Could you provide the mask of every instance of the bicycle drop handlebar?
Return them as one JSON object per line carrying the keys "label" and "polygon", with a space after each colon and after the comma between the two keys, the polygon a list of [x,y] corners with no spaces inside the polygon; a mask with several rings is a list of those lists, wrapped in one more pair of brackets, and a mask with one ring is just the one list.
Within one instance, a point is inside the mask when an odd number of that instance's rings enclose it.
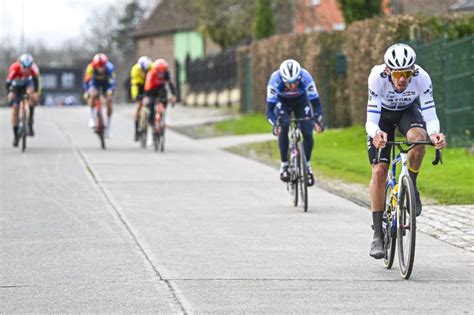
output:
{"label": "bicycle drop handlebar", "polygon": [[322,124],[319,120],[314,117],[293,118],[289,119],[282,119],[280,116],[277,120],[276,125],[277,127],[281,125],[282,122],[299,123],[299,122],[308,121],[312,121],[316,124],[323,130],[324,130],[324,128]]}
{"label": "bicycle drop handlebar", "polygon": [[[429,145],[434,146],[434,144],[430,141],[387,141],[386,144],[389,145],[396,145],[401,153],[406,153],[408,152],[416,146],[419,145]],[[433,165],[436,165],[440,163],[443,164],[442,155],[442,154],[441,150],[437,149],[435,151],[435,158],[432,162]],[[383,149],[379,148],[378,150],[377,159],[377,164],[380,160],[381,150]],[[407,148],[403,149],[402,145],[406,145],[409,147]]]}

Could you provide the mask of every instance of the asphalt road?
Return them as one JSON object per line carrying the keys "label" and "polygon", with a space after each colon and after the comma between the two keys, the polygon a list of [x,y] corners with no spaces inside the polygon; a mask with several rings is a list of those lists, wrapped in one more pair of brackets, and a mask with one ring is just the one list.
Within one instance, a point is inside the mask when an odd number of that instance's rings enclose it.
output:
{"label": "asphalt road", "polygon": [[[30,140],[27,152],[23,154],[11,145],[10,111],[0,109],[0,313],[48,312],[200,313],[470,313],[474,308],[473,254],[418,232],[415,266],[411,279],[407,281],[400,279],[397,261],[392,270],[385,270],[382,263],[368,256],[372,233],[370,212],[360,206],[318,188],[310,189],[310,208],[308,213],[293,207],[275,169],[223,151],[169,131],[166,152],[162,154],[142,149],[132,141],[132,121],[130,108],[117,108],[114,116],[113,135],[106,151],[100,150],[98,139],[87,126],[87,110],[83,108],[37,109],[36,137]],[[179,122],[180,116],[171,114],[172,122]]]}

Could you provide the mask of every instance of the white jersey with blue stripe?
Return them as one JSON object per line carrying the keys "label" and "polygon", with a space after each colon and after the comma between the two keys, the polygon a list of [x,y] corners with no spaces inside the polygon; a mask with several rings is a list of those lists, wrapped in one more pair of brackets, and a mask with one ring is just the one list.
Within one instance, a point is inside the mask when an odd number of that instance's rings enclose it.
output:
{"label": "white jersey with blue stripe", "polygon": [[305,94],[307,95],[309,101],[318,98],[319,96],[315,83],[312,77],[306,69],[301,69],[301,78],[298,87],[295,91],[290,91],[286,86],[282,79],[280,74],[278,70],[272,73],[269,80],[267,88],[267,103],[276,103],[280,102],[282,98],[287,100],[300,97]]}
{"label": "white jersey with blue stripe", "polygon": [[385,64],[373,66],[368,79],[368,94],[367,117],[366,128],[369,135],[374,138],[376,132],[380,129],[378,125],[380,118],[382,108],[393,111],[400,111],[406,109],[414,104],[416,105],[416,100],[419,99],[420,110],[427,125],[428,135],[434,132],[439,133],[439,121],[436,115],[435,104],[433,97],[433,92],[431,79],[428,73],[418,65],[415,65],[413,75],[404,91],[400,92],[396,91],[389,75],[385,70],[386,68]]}

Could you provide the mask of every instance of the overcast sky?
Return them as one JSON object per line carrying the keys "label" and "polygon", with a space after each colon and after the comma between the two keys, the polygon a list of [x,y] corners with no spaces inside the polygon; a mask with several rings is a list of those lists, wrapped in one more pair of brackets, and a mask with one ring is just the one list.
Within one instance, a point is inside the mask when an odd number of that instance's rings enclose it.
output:
{"label": "overcast sky", "polygon": [[[110,4],[127,3],[131,0],[0,0],[0,41],[9,40],[20,45],[22,26],[22,21],[24,21],[23,25],[25,37],[25,42],[30,43],[39,40],[43,41],[48,46],[53,47],[59,45],[64,41],[70,39],[77,38],[81,35],[81,31],[86,25],[88,16],[96,10],[104,10]],[[141,2],[147,4],[153,3],[155,0],[142,0]],[[24,9],[24,19],[22,19],[22,5]]]}

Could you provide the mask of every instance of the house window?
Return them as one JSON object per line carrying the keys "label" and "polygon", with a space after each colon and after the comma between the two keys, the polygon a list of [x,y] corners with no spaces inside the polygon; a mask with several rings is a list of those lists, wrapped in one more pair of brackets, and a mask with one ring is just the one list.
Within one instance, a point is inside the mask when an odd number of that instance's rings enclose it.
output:
{"label": "house window", "polygon": [[320,0],[311,0],[310,3],[311,1],[311,5],[316,6],[320,4]]}
{"label": "house window", "polygon": [[337,31],[341,31],[345,29],[345,23],[333,23],[332,28],[332,29]]}
{"label": "house window", "polygon": [[69,89],[74,87],[75,83],[75,78],[74,73],[70,72],[66,72],[61,75],[61,84],[62,88]]}
{"label": "house window", "polygon": [[43,88],[49,89],[53,89],[57,88],[57,78],[56,74],[48,73],[41,75],[41,84]]}

